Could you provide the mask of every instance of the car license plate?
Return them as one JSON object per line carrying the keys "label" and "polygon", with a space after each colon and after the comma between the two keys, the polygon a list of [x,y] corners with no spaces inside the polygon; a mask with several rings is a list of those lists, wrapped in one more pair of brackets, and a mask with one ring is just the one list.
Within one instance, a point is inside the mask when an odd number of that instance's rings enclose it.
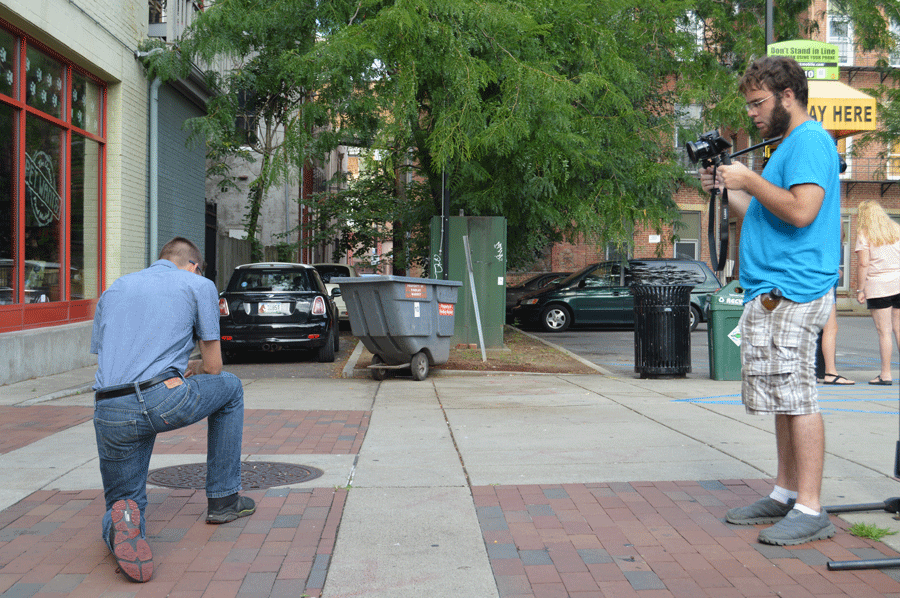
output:
{"label": "car license plate", "polygon": [[260,303],[258,306],[258,314],[262,316],[269,316],[286,315],[290,313],[290,303]]}

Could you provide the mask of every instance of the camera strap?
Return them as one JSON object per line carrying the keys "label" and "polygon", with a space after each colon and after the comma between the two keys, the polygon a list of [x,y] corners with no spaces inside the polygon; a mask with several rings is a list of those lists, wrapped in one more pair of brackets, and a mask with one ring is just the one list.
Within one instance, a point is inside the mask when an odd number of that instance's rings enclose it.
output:
{"label": "camera strap", "polygon": [[[710,192],[710,197],[708,227],[708,238],[712,270],[718,273],[724,270],[727,255],[729,240],[729,222],[728,189],[723,189],[719,209],[716,205],[716,197],[718,193],[718,188],[714,186]],[[716,246],[715,225],[717,218],[719,223],[719,244],[718,253]],[[731,163],[729,156],[723,156],[722,163],[727,165]],[[717,164],[713,171],[713,180],[716,180]]]}

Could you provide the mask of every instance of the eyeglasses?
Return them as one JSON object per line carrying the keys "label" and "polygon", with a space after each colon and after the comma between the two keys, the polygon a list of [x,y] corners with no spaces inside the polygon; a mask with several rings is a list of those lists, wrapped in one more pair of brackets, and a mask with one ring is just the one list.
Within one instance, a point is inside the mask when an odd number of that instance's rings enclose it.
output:
{"label": "eyeglasses", "polygon": [[755,101],[746,103],[745,108],[748,113],[757,109],[761,106],[762,102],[763,103],[777,94],[773,93],[765,98]]}
{"label": "eyeglasses", "polygon": [[200,265],[199,265],[195,262],[192,260],[188,260],[189,263],[196,267],[196,273],[202,276],[203,274],[203,270]]}

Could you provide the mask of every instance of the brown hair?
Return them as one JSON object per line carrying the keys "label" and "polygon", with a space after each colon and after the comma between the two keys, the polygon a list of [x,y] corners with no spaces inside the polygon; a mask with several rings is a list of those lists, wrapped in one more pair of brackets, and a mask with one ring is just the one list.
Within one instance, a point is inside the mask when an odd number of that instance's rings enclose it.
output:
{"label": "brown hair", "polygon": [[164,245],[160,252],[159,259],[168,259],[180,267],[185,266],[191,262],[202,266],[203,262],[201,252],[195,243],[183,237],[175,237]]}
{"label": "brown hair", "polygon": [[767,88],[774,93],[779,94],[787,89],[791,89],[802,106],[807,106],[808,100],[808,86],[806,74],[794,58],[779,56],[767,56],[754,61],[747,69],[739,83],[739,91],[743,94],[753,90]]}

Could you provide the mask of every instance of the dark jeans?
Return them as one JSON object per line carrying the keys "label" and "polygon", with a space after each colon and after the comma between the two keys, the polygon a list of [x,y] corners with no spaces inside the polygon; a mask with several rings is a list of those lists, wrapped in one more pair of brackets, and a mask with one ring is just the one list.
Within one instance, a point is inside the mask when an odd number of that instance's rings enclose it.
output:
{"label": "dark jeans", "polygon": [[224,372],[218,375],[197,375],[182,379],[183,383],[170,389],[164,382],[133,394],[100,400],[95,403],[94,423],[107,510],[103,520],[103,538],[107,540],[111,523],[111,507],[117,500],[134,499],[142,513],[141,536],[145,535],[144,514],[147,503],[146,484],[156,434],[181,428],[208,418],[208,433],[206,493],[208,498],[221,498],[241,491],[241,453],[244,412],[242,383],[235,375]]}

